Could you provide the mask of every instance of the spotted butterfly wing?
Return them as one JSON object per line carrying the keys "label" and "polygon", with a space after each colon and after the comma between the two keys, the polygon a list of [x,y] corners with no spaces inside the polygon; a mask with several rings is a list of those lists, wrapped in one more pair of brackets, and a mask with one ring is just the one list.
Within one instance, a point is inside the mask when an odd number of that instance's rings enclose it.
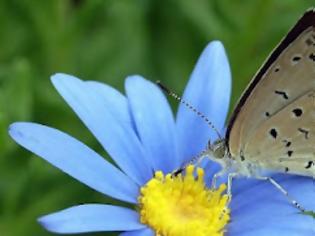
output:
{"label": "spotted butterfly wing", "polygon": [[272,53],[245,91],[236,107],[228,126],[226,136],[226,142],[231,158],[243,162],[248,162],[263,168],[309,176],[315,176],[315,14],[314,10],[308,10]]}

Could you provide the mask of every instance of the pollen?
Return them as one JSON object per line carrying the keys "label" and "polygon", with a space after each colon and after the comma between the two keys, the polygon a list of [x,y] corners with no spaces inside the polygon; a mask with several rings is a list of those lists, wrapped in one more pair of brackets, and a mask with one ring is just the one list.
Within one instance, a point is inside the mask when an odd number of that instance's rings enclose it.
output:
{"label": "pollen", "polygon": [[227,206],[228,202],[228,196],[224,193],[227,185],[222,185],[217,189],[209,189],[205,186],[204,179],[204,170],[200,168],[195,169],[194,165],[190,165],[186,168],[185,175],[180,174],[174,177],[170,174],[164,175],[161,171],[157,171],[154,176],[146,185],[141,188],[141,193],[138,200],[140,208],[140,219],[143,224],[146,224],[154,230],[157,236],[185,236],[189,235],[200,236],[217,236],[224,235],[225,227],[230,219],[230,211]]}

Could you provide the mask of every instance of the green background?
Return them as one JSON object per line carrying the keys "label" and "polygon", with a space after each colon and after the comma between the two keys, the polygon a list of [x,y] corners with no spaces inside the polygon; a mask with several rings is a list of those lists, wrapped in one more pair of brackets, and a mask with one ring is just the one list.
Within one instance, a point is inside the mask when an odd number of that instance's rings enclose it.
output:
{"label": "green background", "polygon": [[55,91],[49,80],[50,75],[57,72],[66,72],[85,79],[102,81],[122,90],[125,76],[132,74],[140,74],[153,81],[162,80],[174,91],[181,94],[197,59],[205,45],[216,38],[224,42],[231,64],[233,76],[233,94],[232,103],[234,104],[251,77],[259,67],[272,49],[293,25],[304,11],[314,5],[314,1],[300,0],[198,0],[65,0],[0,0],[0,236],[41,235],[52,235],[41,228],[35,221],[38,216],[81,203],[98,202],[107,203],[111,200],[81,184],[23,149],[11,141],[7,134],[7,126],[14,121],[34,121],[56,127],[71,134],[106,156],[96,141]]}

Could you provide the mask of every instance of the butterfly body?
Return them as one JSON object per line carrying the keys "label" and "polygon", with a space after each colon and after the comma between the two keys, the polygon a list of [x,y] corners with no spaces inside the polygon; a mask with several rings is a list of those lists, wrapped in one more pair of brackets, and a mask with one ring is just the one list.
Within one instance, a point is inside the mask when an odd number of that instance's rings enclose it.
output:
{"label": "butterfly body", "polygon": [[240,161],[240,158],[235,158],[231,156],[226,145],[226,140],[224,139],[220,139],[215,142],[209,147],[208,154],[209,157],[218,163],[223,167],[223,171],[221,172],[227,172],[225,171],[233,172],[237,173],[242,176],[251,177],[257,175],[260,169],[260,167],[256,164],[258,163],[253,163],[243,160],[245,161]]}

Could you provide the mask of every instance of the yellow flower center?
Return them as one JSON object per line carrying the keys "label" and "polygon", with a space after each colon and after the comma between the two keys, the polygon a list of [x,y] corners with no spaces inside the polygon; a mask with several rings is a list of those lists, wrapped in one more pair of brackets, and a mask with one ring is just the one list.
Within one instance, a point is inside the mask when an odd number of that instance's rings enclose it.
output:
{"label": "yellow flower center", "polygon": [[165,176],[161,171],[157,171],[154,176],[146,185],[141,188],[141,194],[139,198],[140,212],[141,222],[150,226],[155,231],[157,236],[185,236],[189,235],[200,236],[218,236],[224,234],[224,229],[230,218],[229,214],[231,210],[227,207],[228,201],[228,196],[223,194],[226,186],[222,185],[217,189],[207,189],[203,180],[204,172],[201,168],[196,169],[197,177],[194,176],[194,166],[191,165],[186,168],[186,172],[185,176],[179,175],[175,177],[169,174]]}

